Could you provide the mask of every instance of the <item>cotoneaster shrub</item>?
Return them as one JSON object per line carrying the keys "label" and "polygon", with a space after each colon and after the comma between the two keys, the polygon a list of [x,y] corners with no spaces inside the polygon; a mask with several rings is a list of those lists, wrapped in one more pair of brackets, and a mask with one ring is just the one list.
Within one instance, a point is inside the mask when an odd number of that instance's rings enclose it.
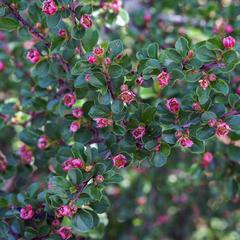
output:
{"label": "cotoneaster shrub", "polygon": [[[56,1],[1,1],[0,28],[4,30],[1,36],[1,46],[4,52],[1,56],[0,67],[2,79],[8,78],[15,82],[20,82],[14,90],[18,100],[11,100],[11,96],[3,99],[1,106],[1,126],[4,130],[6,138],[17,140],[14,147],[17,151],[5,150],[7,157],[1,153],[0,164],[2,190],[0,200],[1,210],[0,237],[4,239],[65,239],[100,238],[106,225],[105,216],[109,209],[110,203],[105,190],[109,185],[121,182],[123,178],[119,169],[134,167],[138,171],[150,167],[159,168],[183,154],[200,158],[188,168],[194,174],[200,170],[209,169],[213,164],[215,150],[221,153],[220,158],[231,155],[231,160],[237,161],[239,157],[235,147],[220,147],[223,141],[234,141],[239,139],[240,127],[240,99],[231,83],[231,77],[239,62],[236,36],[228,30],[207,40],[195,43],[186,35],[175,40],[174,47],[161,48],[155,40],[136,49],[136,56],[126,49],[122,40],[116,39],[103,40],[109,34],[103,33],[106,25],[126,25],[129,18],[120,1],[72,1],[68,0]],[[236,171],[240,168],[237,163],[232,167],[219,165],[220,181],[231,183],[232,196],[237,192],[239,177]],[[168,216],[162,214],[154,224],[161,224],[168,221]],[[151,15],[144,15],[144,26],[151,22]],[[137,198],[139,206],[145,202],[145,198]],[[176,196],[176,201],[184,201],[184,196],[180,199]]]}

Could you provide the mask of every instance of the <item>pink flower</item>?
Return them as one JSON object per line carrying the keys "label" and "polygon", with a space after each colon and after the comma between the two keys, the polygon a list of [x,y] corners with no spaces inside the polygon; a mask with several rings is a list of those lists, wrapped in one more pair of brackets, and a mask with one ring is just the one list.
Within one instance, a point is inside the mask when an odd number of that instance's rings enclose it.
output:
{"label": "pink flower", "polygon": [[52,224],[54,227],[58,227],[60,225],[60,221],[58,219],[54,219],[52,222]]}
{"label": "pink flower", "polygon": [[225,32],[228,34],[234,31],[233,27],[229,24],[228,24],[226,25],[225,26]]}
{"label": "pink flower", "polygon": [[222,123],[217,123],[216,130],[216,135],[220,137],[227,136],[230,130],[231,130],[228,124],[224,122],[220,122]]}
{"label": "pink flower", "polygon": [[94,48],[93,52],[95,56],[102,56],[104,53],[104,49],[100,47],[95,47],[97,48]]}
{"label": "pink flower", "polygon": [[72,110],[72,115],[76,118],[82,118],[83,114],[83,110],[79,107],[75,108]]}
{"label": "pink flower", "polygon": [[123,86],[122,84],[120,88],[121,92],[129,90],[128,89],[128,85],[127,84],[123,84]]}
{"label": "pink flower", "polygon": [[112,160],[113,162],[113,166],[115,166],[115,167],[120,169],[121,168],[125,167],[127,163],[127,158],[122,154],[118,154],[114,156]]}
{"label": "pink flower", "polygon": [[66,37],[66,30],[64,29],[60,29],[58,32],[58,36],[64,38]]}
{"label": "pink flower", "polygon": [[234,47],[236,42],[235,38],[231,37],[233,36],[227,36],[229,37],[225,37],[223,40],[223,44],[226,49],[230,49]]}
{"label": "pink flower", "polygon": [[88,56],[87,59],[88,63],[93,64],[96,62],[96,57],[92,55]]}
{"label": "pink flower", "polygon": [[81,25],[86,29],[88,29],[92,27],[92,22],[91,15],[86,14],[82,16],[80,20]]}
{"label": "pink flower", "polygon": [[72,122],[70,125],[70,130],[69,128],[70,132],[74,133],[78,131],[80,127],[80,123],[76,121]]}
{"label": "pink flower", "polygon": [[207,168],[212,161],[213,160],[213,156],[211,152],[205,152],[203,156],[202,164],[204,168]]}
{"label": "pink flower", "polygon": [[68,107],[72,107],[76,102],[76,96],[74,94],[68,93],[66,94],[65,94],[63,99],[64,105]]}
{"label": "pink flower", "polygon": [[182,138],[183,132],[179,130],[178,130],[175,132],[175,136],[178,140],[181,136]]}
{"label": "pink flower", "polygon": [[208,125],[211,127],[215,127],[217,123],[217,120],[215,119],[209,119],[208,121]]}
{"label": "pink flower", "polygon": [[5,68],[5,66],[4,62],[0,60],[0,72],[3,72]]}
{"label": "pink flower", "polygon": [[113,0],[110,2],[104,3],[104,9],[108,9],[114,12],[114,14],[117,14],[121,8],[122,6],[122,1],[120,0]]}
{"label": "pink flower", "polygon": [[196,102],[192,104],[192,107],[194,111],[201,111],[202,110],[201,106],[199,102]]}
{"label": "pink flower", "polygon": [[29,205],[24,206],[26,207],[21,208],[20,212],[20,216],[23,220],[27,220],[32,218],[34,216],[34,212],[32,207],[29,203]]}
{"label": "pink flower", "polygon": [[216,80],[216,75],[213,73],[211,73],[211,75],[210,73],[208,77],[209,81],[211,81],[212,82]]}
{"label": "pink flower", "polygon": [[111,63],[111,59],[108,57],[104,59],[104,64],[106,65],[110,65]]}
{"label": "pink flower", "polygon": [[96,121],[97,126],[95,127],[100,128],[104,128],[110,126],[112,126],[113,122],[112,120],[105,118],[95,118],[92,120]]}
{"label": "pink flower", "polygon": [[37,49],[32,49],[28,51],[26,56],[28,60],[32,63],[37,63],[40,59],[40,54]]}
{"label": "pink flower", "polygon": [[144,126],[140,126],[138,127],[132,131],[132,135],[136,140],[139,139],[140,139],[145,135],[146,131],[145,127]]}
{"label": "pink flower", "polygon": [[61,166],[62,166],[63,171],[68,171],[74,168],[77,168],[82,169],[84,166],[84,161],[80,159],[75,159],[71,157],[69,158],[65,161],[63,162]]}
{"label": "pink flower", "polygon": [[162,71],[157,77],[157,79],[161,88],[164,88],[169,84],[170,80],[170,74],[165,71]]}
{"label": "pink flower", "polygon": [[2,172],[6,171],[8,163],[6,158],[5,155],[2,154],[0,150],[0,172]]}
{"label": "pink flower", "polygon": [[70,239],[72,236],[72,229],[71,227],[63,226],[57,231],[57,232],[60,237],[64,240]]}
{"label": "pink flower", "polygon": [[145,14],[144,12],[144,20],[145,24],[146,24],[150,22],[151,22],[152,18],[151,14],[146,12]]}
{"label": "pink flower", "polygon": [[70,217],[71,215],[71,210],[69,206],[67,205],[63,205],[59,207],[58,207],[55,212],[56,217],[59,218],[66,216]]}
{"label": "pink flower", "polygon": [[19,148],[18,152],[20,156],[21,160],[23,164],[30,164],[33,160],[33,154],[31,149],[25,145],[24,144]]}
{"label": "pink flower", "polygon": [[204,78],[204,79],[199,80],[199,84],[202,89],[205,90],[208,88],[209,84],[209,83],[208,79]]}
{"label": "pink flower", "polygon": [[127,91],[122,91],[120,95],[120,99],[124,102],[123,103],[129,104],[133,101],[134,101],[136,95],[135,94],[135,93],[130,90],[125,90]]}
{"label": "pink flower", "polygon": [[236,90],[236,92],[239,96],[240,94],[240,85],[239,85]]}
{"label": "pink flower", "polygon": [[166,106],[169,111],[173,113],[177,113],[180,109],[180,105],[177,99],[175,98],[170,98],[172,99],[168,99],[166,103]]}
{"label": "pink flower", "polygon": [[57,10],[57,8],[55,2],[52,0],[45,0],[42,5],[42,12],[43,12],[48,15],[54,15]]}
{"label": "pink flower", "polygon": [[136,81],[136,83],[138,86],[142,86],[144,82],[144,78],[141,76],[139,76]]}
{"label": "pink flower", "polygon": [[158,217],[155,223],[156,225],[160,225],[165,224],[169,222],[170,218],[168,215],[162,215],[158,216]]}
{"label": "pink flower", "polygon": [[94,179],[94,185],[98,185],[102,183],[104,180],[104,176],[100,175],[97,175]]}
{"label": "pink flower", "polygon": [[193,142],[190,138],[186,136],[183,136],[178,139],[178,144],[179,142],[180,146],[187,148],[191,148],[193,144]]}
{"label": "pink flower", "polygon": [[6,40],[5,39],[5,35],[1,30],[0,32],[0,41]]}
{"label": "pink flower", "polygon": [[42,135],[38,140],[38,145],[37,143],[38,148],[42,150],[46,149],[49,145],[49,140],[47,136],[46,135]]}
{"label": "pink flower", "polygon": [[84,78],[85,81],[88,82],[91,80],[91,75],[90,74],[86,74]]}

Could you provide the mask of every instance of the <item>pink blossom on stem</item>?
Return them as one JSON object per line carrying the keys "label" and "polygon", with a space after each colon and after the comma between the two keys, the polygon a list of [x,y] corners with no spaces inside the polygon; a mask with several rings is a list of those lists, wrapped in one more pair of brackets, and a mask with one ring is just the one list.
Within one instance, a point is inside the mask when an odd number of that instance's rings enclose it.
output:
{"label": "pink blossom on stem", "polygon": [[83,112],[82,108],[78,107],[73,109],[72,110],[72,115],[76,118],[82,118],[83,116]]}
{"label": "pink blossom on stem", "polygon": [[94,118],[93,120],[95,121],[97,125],[95,126],[98,128],[104,128],[110,126],[112,126],[113,122],[111,119],[103,118]]}
{"label": "pink blossom on stem", "polygon": [[88,56],[87,59],[88,63],[93,64],[96,62],[96,57],[92,55]]}
{"label": "pink blossom on stem", "polygon": [[114,165],[115,167],[121,169],[119,168],[124,168],[126,166],[127,162],[127,158],[122,154],[119,154],[115,155],[112,159],[113,163],[113,167]]}
{"label": "pink blossom on stem", "polygon": [[28,51],[26,56],[27,58],[30,62],[35,64],[36,63],[40,60],[40,54],[37,49],[32,49]]}
{"label": "pink blossom on stem", "polygon": [[71,93],[66,93],[68,94],[65,94],[63,99],[64,105],[68,107],[72,107],[76,102],[76,97],[75,95]]}
{"label": "pink blossom on stem", "polygon": [[186,136],[183,136],[179,138],[178,141],[178,142],[180,145],[181,146],[185,148],[191,148],[193,144],[193,142],[190,138]]}
{"label": "pink blossom on stem", "polygon": [[0,60],[0,72],[3,72],[5,68],[5,66],[4,62]]}
{"label": "pink blossom on stem", "polygon": [[49,145],[49,140],[47,136],[46,135],[42,135],[38,140],[38,145],[37,143],[38,148],[42,150],[46,149]]}
{"label": "pink blossom on stem", "polygon": [[24,207],[20,209],[20,217],[24,220],[28,220],[32,218],[33,218],[34,214],[34,212],[32,206],[29,204]]}
{"label": "pink blossom on stem", "polygon": [[33,160],[33,154],[32,150],[26,145],[24,144],[22,145],[21,145],[18,151],[19,154],[22,162],[24,164],[30,164]]}
{"label": "pink blossom on stem", "polygon": [[72,229],[71,227],[63,226],[61,228],[57,230],[58,235],[62,238],[60,239],[66,240],[70,239],[72,236]]}
{"label": "pink blossom on stem", "polygon": [[52,0],[45,0],[42,5],[42,12],[44,12],[46,14],[51,16],[54,15],[57,10],[57,7],[54,1]]}
{"label": "pink blossom on stem", "polygon": [[74,133],[78,131],[80,127],[80,123],[77,121],[72,122],[70,125],[70,129],[69,127],[70,132]]}
{"label": "pink blossom on stem", "polygon": [[146,132],[146,128],[144,126],[140,126],[138,127],[132,131],[132,135],[136,140],[140,139],[144,136]]}
{"label": "pink blossom on stem", "polygon": [[234,37],[230,36],[226,37],[223,39],[223,44],[226,49],[230,49],[234,47],[236,43],[236,41]]}
{"label": "pink blossom on stem", "polygon": [[208,168],[209,164],[212,162],[213,158],[213,156],[211,152],[205,152],[203,156],[202,163],[202,164],[204,168]]}
{"label": "pink blossom on stem", "polygon": [[139,76],[136,81],[136,83],[138,86],[142,86],[144,82],[144,78],[141,76]]}
{"label": "pink blossom on stem", "polygon": [[86,14],[84,15],[80,18],[80,22],[82,26],[86,29],[88,29],[92,27],[92,20],[91,15]]}
{"label": "pink blossom on stem", "polygon": [[66,216],[69,217],[71,216],[71,210],[69,206],[67,205],[63,205],[59,207],[58,207],[55,212],[56,217],[59,218]]}
{"label": "pink blossom on stem", "polygon": [[165,71],[162,71],[157,77],[157,79],[161,88],[164,88],[169,84],[170,80],[170,74]]}
{"label": "pink blossom on stem", "polygon": [[97,48],[94,48],[93,52],[95,56],[99,56],[98,57],[103,55],[104,53],[104,49],[100,47],[95,47]]}
{"label": "pink blossom on stem", "polygon": [[170,98],[172,99],[168,99],[166,103],[166,106],[169,111],[173,113],[175,113],[179,112],[180,108],[180,105],[177,99],[175,98]]}
{"label": "pink blossom on stem", "polygon": [[221,123],[217,123],[216,130],[216,135],[220,137],[222,137],[227,136],[230,130],[231,130],[228,124],[224,122],[219,122]]}
{"label": "pink blossom on stem", "polygon": [[199,79],[199,84],[202,89],[205,90],[208,88],[209,84],[210,84],[208,79],[204,78],[200,80]]}

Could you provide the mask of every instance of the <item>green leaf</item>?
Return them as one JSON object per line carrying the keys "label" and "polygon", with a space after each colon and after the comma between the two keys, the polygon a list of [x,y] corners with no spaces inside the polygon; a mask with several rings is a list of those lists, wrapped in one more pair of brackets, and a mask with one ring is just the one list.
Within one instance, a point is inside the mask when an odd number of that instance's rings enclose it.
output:
{"label": "green leaf", "polygon": [[129,15],[127,11],[121,8],[119,11],[119,12],[116,19],[116,24],[120,26],[124,26],[128,24],[130,17],[129,19]]}
{"label": "green leaf", "polygon": [[88,114],[91,118],[100,117],[108,117],[110,113],[110,111],[108,107],[99,105],[94,105],[96,106],[92,106]]}
{"label": "green leaf", "polygon": [[123,101],[117,100],[115,100],[112,102],[111,109],[114,114],[118,114],[121,113],[122,109],[123,111],[124,106],[122,102]]}
{"label": "green leaf", "polygon": [[217,119],[217,117],[215,113],[210,111],[206,111],[208,112],[204,112],[201,117],[202,121],[204,122],[208,122],[208,120],[213,119]]}
{"label": "green leaf", "polygon": [[198,86],[196,91],[197,97],[198,95],[198,99],[200,103],[200,104],[204,105],[209,99],[210,92],[210,88],[205,89],[205,90]]}
{"label": "green leaf", "polygon": [[152,165],[156,167],[161,167],[166,164],[167,159],[166,158],[161,152],[155,152],[151,161]]}
{"label": "green leaf", "polygon": [[200,154],[201,153],[205,152],[205,148],[204,141],[195,139],[193,141],[194,143],[190,150],[192,153]]}
{"label": "green leaf", "polygon": [[180,37],[176,42],[175,47],[178,53],[183,57],[185,57],[187,54],[189,50],[189,44],[187,39],[183,37]]}
{"label": "green leaf", "polygon": [[50,66],[48,61],[46,60],[42,61],[41,61],[36,64],[33,69],[33,75],[35,76],[42,77],[46,77],[48,75],[49,71],[49,66]]}
{"label": "green leaf", "polygon": [[68,176],[72,184],[75,185],[80,184],[83,180],[83,175],[80,169],[72,169],[68,171]]}
{"label": "green leaf", "polygon": [[109,68],[109,73],[110,77],[114,78],[118,78],[122,75],[123,71],[123,69],[120,65],[116,64],[112,64]]}
{"label": "green leaf", "polygon": [[210,138],[215,135],[215,129],[213,128],[211,128],[207,126],[203,127],[202,127],[197,130],[196,135],[197,139],[201,140],[202,141],[206,140]]}
{"label": "green leaf", "polygon": [[110,58],[114,58],[118,55],[123,51],[123,44],[121,40],[113,40],[115,41],[111,41],[109,44],[108,52],[110,57]]}
{"label": "green leaf", "polygon": [[216,55],[215,52],[209,49],[205,46],[200,46],[202,47],[197,48],[196,53],[196,57],[203,62],[211,62],[215,60],[216,59]]}
{"label": "green leaf", "polygon": [[151,43],[147,48],[148,55],[150,58],[154,58],[157,59],[158,57],[158,53],[159,47],[158,43]]}
{"label": "green leaf", "polygon": [[1,17],[0,20],[0,30],[12,31],[18,29],[20,25],[19,25],[18,21],[15,21],[17,20],[11,18],[7,18]]}
{"label": "green leaf", "polygon": [[231,116],[226,119],[226,123],[229,124],[229,125],[232,130],[236,130],[236,131],[240,130],[240,115],[234,115],[236,116]]}
{"label": "green leaf", "polygon": [[174,49],[169,49],[165,51],[168,58],[170,59],[176,63],[180,63],[182,62],[182,58],[180,54]]}
{"label": "green leaf", "polygon": [[77,233],[79,233],[88,232],[88,231],[96,226],[98,226],[97,225],[99,221],[98,216],[92,211],[80,209],[78,213],[73,217],[72,222],[73,226],[73,230]]}
{"label": "green leaf", "polygon": [[223,95],[227,95],[229,91],[229,89],[228,85],[225,81],[221,79],[217,79],[217,80],[213,82],[211,86],[212,86],[212,87],[215,92],[222,93]]}
{"label": "green leaf", "polygon": [[91,51],[96,45],[98,41],[99,35],[97,30],[89,29],[85,32],[85,33],[82,39],[82,43],[83,47],[86,51]]}

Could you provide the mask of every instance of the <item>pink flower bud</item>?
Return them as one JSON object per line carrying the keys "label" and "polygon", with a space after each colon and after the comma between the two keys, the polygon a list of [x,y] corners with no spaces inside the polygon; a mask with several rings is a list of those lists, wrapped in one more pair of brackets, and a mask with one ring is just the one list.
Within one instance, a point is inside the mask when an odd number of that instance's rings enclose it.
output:
{"label": "pink flower bud", "polygon": [[186,136],[183,136],[179,138],[178,141],[178,142],[180,145],[181,146],[185,148],[191,148],[193,144],[193,141]]}
{"label": "pink flower bud", "polygon": [[56,209],[55,214],[57,218],[60,218],[65,216],[70,217],[71,215],[71,210],[69,206],[67,205],[64,205],[60,206],[60,207]]}
{"label": "pink flower bud", "polygon": [[142,86],[144,82],[144,78],[141,76],[139,76],[136,81],[136,83],[138,86]]}
{"label": "pink flower bud", "polygon": [[104,177],[101,175],[97,175],[94,179],[94,185],[99,185],[100,184],[104,181]]}
{"label": "pink flower bud", "polygon": [[64,226],[60,228],[57,232],[58,234],[61,238],[61,239],[66,240],[70,239],[72,236],[72,228],[70,227]]}
{"label": "pink flower bud", "polygon": [[90,74],[86,74],[84,78],[85,81],[88,82],[91,80],[91,75]]}
{"label": "pink flower bud", "polygon": [[226,25],[225,26],[225,32],[228,34],[234,31],[233,27],[229,24],[228,24]]}
{"label": "pink flower bud", "polygon": [[104,53],[104,49],[100,47],[95,47],[97,48],[94,48],[93,52],[95,56],[99,56],[98,57],[103,55]]}
{"label": "pink flower bud", "polygon": [[40,54],[37,49],[32,49],[28,51],[26,56],[28,60],[32,63],[37,63],[40,59]]}
{"label": "pink flower bud", "polygon": [[170,80],[170,74],[165,71],[162,71],[157,77],[157,79],[161,88],[164,88],[169,84]]}
{"label": "pink flower bud", "polygon": [[60,225],[60,221],[58,219],[54,219],[52,222],[52,224],[54,227],[58,227]]}
{"label": "pink flower bud", "polygon": [[88,63],[93,64],[96,62],[96,57],[92,55],[90,55],[90,57],[89,55],[87,59]]}
{"label": "pink flower bud", "polygon": [[216,135],[220,137],[222,137],[227,136],[230,130],[231,130],[228,124],[224,122],[219,122],[221,123],[217,123],[216,130]]}
{"label": "pink flower bud", "polygon": [[213,73],[211,73],[211,75],[210,73],[208,77],[209,81],[211,81],[212,82],[216,80],[216,75]]}
{"label": "pink flower bud", "polygon": [[169,111],[173,113],[175,113],[179,112],[180,108],[180,105],[177,99],[175,98],[170,98],[172,99],[168,99],[166,103],[166,106]]}
{"label": "pink flower bud", "polygon": [[144,196],[141,196],[137,198],[136,201],[138,205],[142,206],[146,204],[147,200],[148,199]]}
{"label": "pink flower bud", "polygon": [[65,38],[66,36],[66,30],[64,29],[60,29],[58,32],[58,36],[62,38]]}
{"label": "pink flower bud", "polygon": [[5,35],[1,30],[0,32],[0,41],[6,40],[5,39]]}
{"label": "pink flower bud", "polygon": [[76,102],[76,96],[74,94],[68,93],[66,94],[65,94],[63,99],[64,105],[68,107],[72,107]]}
{"label": "pink flower bud", "polygon": [[126,166],[127,162],[127,158],[122,154],[119,154],[115,155],[112,159],[113,163],[113,167],[114,165],[115,167],[121,169],[119,168],[124,168]]}
{"label": "pink flower bud", "polygon": [[78,131],[80,127],[80,123],[76,121],[72,122],[70,125],[70,130],[69,128],[70,132],[74,133]]}
{"label": "pink flower bud", "polygon": [[209,83],[208,79],[204,78],[204,79],[199,80],[199,84],[202,89],[205,90],[208,88],[209,84]]}
{"label": "pink flower bud", "polygon": [[122,85],[121,85],[120,89],[123,93],[123,91],[127,91],[128,89],[128,85],[124,84]]}
{"label": "pink flower bud", "polygon": [[34,212],[32,207],[29,203],[29,205],[24,206],[26,207],[21,208],[20,212],[20,216],[23,220],[27,220],[33,218],[34,214]]}
{"label": "pink flower bud", "polygon": [[182,131],[178,130],[175,132],[175,136],[178,140],[181,136],[182,137],[183,134]]}
{"label": "pink flower bud", "polygon": [[226,49],[230,49],[234,47],[236,42],[235,38],[231,37],[233,36],[227,36],[229,37],[225,37],[223,40],[223,44]]}
{"label": "pink flower bud", "polygon": [[106,65],[110,65],[111,63],[111,59],[108,57],[104,59],[104,64]]}
{"label": "pink flower bud", "polygon": [[240,85],[239,85],[236,90],[236,92],[239,96],[240,94]]}
{"label": "pink flower bud", "polygon": [[130,90],[125,90],[127,91],[123,91],[120,95],[120,99],[124,102],[123,103],[129,104],[133,101],[134,101],[136,95],[135,94],[135,93]]}
{"label": "pink flower bud", "polygon": [[2,154],[0,150],[0,172],[2,172],[6,171],[8,163],[6,158],[5,155]]}
{"label": "pink flower bud", "polygon": [[93,120],[95,121],[97,125],[96,127],[99,128],[104,128],[110,126],[112,126],[113,122],[112,120],[105,118],[94,118]]}
{"label": "pink flower bud", "polygon": [[201,111],[202,110],[201,106],[199,102],[196,102],[192,104],[192,107],[194,111]]}
{"label": "pink flower bud", "polygon": [[20,156],[21,160],[23,164],[31,164],[31,163],[33,160],[33,154],[30,148],[23,144],[19,149],[18,152]]}
{"label": "pink flower bud", "polygon": [[54,15],[57,10],[57,8],[55,2],[52,0],[45,0],[42,5],[42,12],[43,12],[48,15]]}
{"label": "pink flower bud", "polygon": [[83,110],[79,107],[75,108],[72,110],[72,115],[76,118],[82,118],[83,116]]}
{"label": "pink flower bud", "polygon": [[212,161],[213,160],[213,156],[212,153],[208,152],[207,152],[205,153],[204,153],[202,161],[202,164],[204,168],[207,168]]}
{"label": "pink flower bud", "polygon": [[41,136],[38,140],[38,145],[37,143],[38,148],[42,150],[46,149],[49,145],[49,140],[47,136],[45,135]]}
{"label": "pink flower bud", "polygon": [[4,62],[0,60],[0,72],[3,72],[5,68],[5,66]]}
{"label": "pink flower bud", "polygon": [[92,27],[92,22],[91,15],[86,14],[82,16],[80,20],[81,25],[86,29],[88,29]]}
{"label": "pink flower bud", "polygon": [[144,14],[144,23],[147,24],[150,22],[151,22],[152,18],[151,14],[146,12]]}
{"label": "pink flower bud", "polygon": [[209,119],[208,121],[208,125],[211,127],[215,127],[217,123],[217,120],[215,119]]}
{"label": "pink flower bud", "polygon": [[61,166],[62,166],[63,171],[68,171],[74,168],[78,168],[80,169],[84,168],[84,161],[80,159],[75,159],[71,157],[69,158],[65,161],[63,162]]}
{"label": "pink flower bud", "polygon": [[138,127],[132,131],[132,135],[136,140],[140,139],[145,135],[146,131],[146,130],[144,126],[140,126]]}

